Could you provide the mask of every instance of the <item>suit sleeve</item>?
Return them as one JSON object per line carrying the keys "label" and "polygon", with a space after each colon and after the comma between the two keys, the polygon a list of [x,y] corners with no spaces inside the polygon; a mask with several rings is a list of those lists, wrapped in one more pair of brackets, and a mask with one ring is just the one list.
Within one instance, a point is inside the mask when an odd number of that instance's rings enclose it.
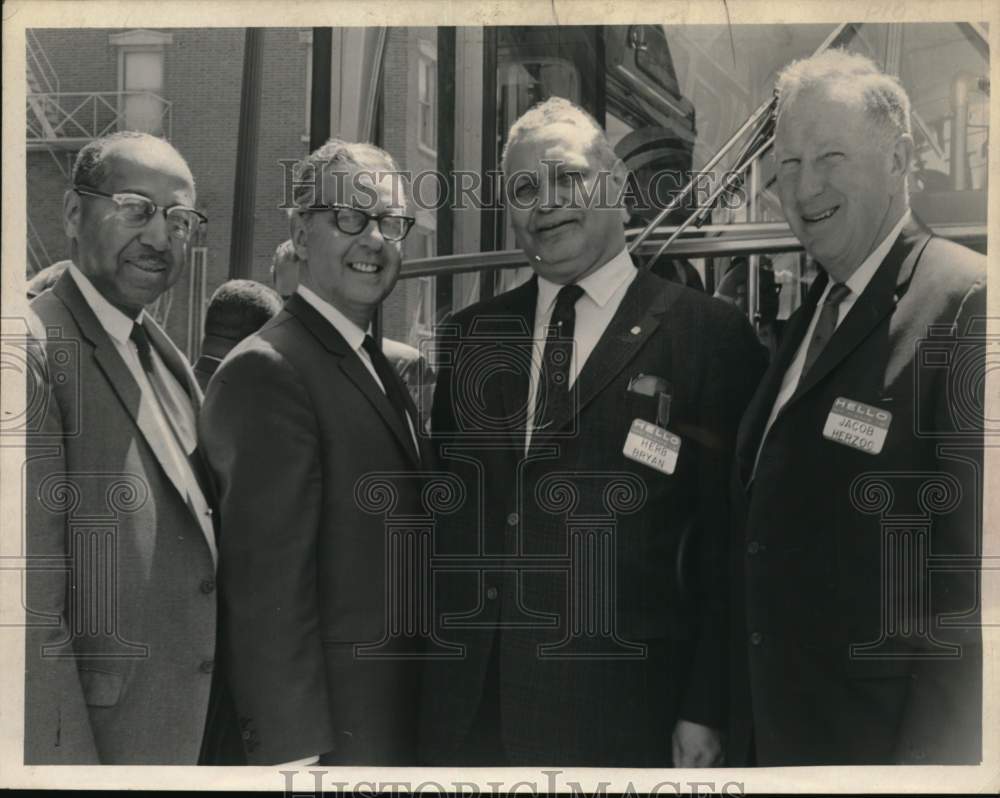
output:
{"label": "suit sleeve", "polygon": [[44,347],[37,340],[28,341],[27,376],[30,408],[33,398],[40,402],[41,413],[29,422],[26,437],[26,545],[27,579],[25,671],[25,701],[24,764],[101,764],[72,648],[72,637],[68,621],[69,608],[70,558],[65,501],[75,493],[64,456],[62,412],[50,382]]}
{"label": "suit sleeve", "polygon": [[[911,669],[895,759],[899,764],[976,764],[981,760],[982,696],[981,580],[968,571],[929,574],[930,604],[924,624],[938,643],[958,647],[956,657],[917,659]],[[932,470],[952,477],[961,488],[961,498],[954,511],[940,516],[932,528],[931,549],[934,555],[969,558],[982,550],[983,456],[983,423],[986,340],[976,336],[984,334],[986,313],[985,283],[976,283],[964,297],[955,321],[957,344],[949,373],[941,373],[935,387],[933,420],[938,458]],[[971,396],[948,389],[973,386]]]}
{"label": "suit sleeve", "polygon": [[706,371],[699,417],[700,432],[703,439],[698,468],[698,506],[695,539],[694,611],[698,613],[698,633],[686,682],[683,686],[679,718],[717,729],[725,728],[727,672],[728,561],[730,533],[729,492],[737,429],[742,415],[748,405],[766,366],[767,355],[746,319],[735,310],[726,308],[720,339]]}
{"label": "suit sleeve", "polygon": [[322,503],[320,435],[310,397],[294,368],[275,351],[250,349],[237,354],[223,365],[211,383],[199,421],[200,438],[218,485],[221,528],[219,577],[223,611],[222,634],[233,694],[249,764],[271,764],[295,760],[332,750],[333,739],[320,628],[316,562]]}

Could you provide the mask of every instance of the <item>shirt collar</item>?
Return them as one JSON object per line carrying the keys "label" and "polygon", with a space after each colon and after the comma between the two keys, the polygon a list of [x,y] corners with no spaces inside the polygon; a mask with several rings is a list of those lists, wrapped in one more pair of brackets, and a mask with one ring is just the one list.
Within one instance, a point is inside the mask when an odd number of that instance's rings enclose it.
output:
{"label": "shirt collar", "polygon": [[109,335],[121,345],[126,345],[130,339],[134,323],[144,323],[145,311],[141,311],[138,317],[134,320],[110,303],[96,288],[85,274],[77,267],[75,263],[71,263],[67,269],[83,295],[85,300],[97,317],[101,325]]}
{"label": "shirt collar", "polygon": [[851,291],[854,297],[860,296],[864,291],[895,242],[904,226],[909,222],[911,214],[908,209],[889,233],[846,281],[846,285]]}
{"label": "shirt collar", "polygon": [[[580,280],[578,284],[592,301],[600,307],[604,307],[611,298],[626,281],[635,275],[636,268],[625,247],[620,252],[603,265]],[[559,291],[563,286],[540,276],[538,282],[538,307],[541,315],[548,313]]]}
{"label": "shirt collar", "polygon": [[326,320],[330,322],[346,341],[353,351],[360,351],[367,333],[349,319],[332,304],[324,300],[306,286],[299,284],[296,290],[298,294],[321,314]]}

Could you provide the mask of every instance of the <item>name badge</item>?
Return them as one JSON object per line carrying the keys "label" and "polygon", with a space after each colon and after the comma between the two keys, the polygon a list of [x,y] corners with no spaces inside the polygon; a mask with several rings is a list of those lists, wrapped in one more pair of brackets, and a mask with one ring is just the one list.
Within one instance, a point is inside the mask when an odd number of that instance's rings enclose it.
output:
{"label": "name badge", "polygon": [[623,454],[630,459],[669,475],[674,473],[681,445],[681,438],[656,425],[637,418],[633,422],[623,448]]}
{"label": "name badge", "polygon": [[835,401],[825,423],[822,435],[827,439],[872,455],[877,455],[882,451],[892,419],[892,412],[839,396]]}

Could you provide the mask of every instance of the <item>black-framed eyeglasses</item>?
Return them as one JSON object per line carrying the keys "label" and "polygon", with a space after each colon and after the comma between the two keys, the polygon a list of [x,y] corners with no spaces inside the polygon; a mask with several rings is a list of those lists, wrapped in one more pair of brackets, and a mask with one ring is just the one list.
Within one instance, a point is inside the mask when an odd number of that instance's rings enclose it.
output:
{"label": "black-framed eyeglasses", "polygon": [[413,217],[397,214],[387,214],[376,216],[350,206],[339,204],[316,204],[303,209],[302,212],[331,211],[337,228],[342,232],[349,235],[356,235],[362,233],[368,226],[371,221],[375,221],[383,237],[388,241],[396,242],[404,239],[416,221]]}
{"label": "black-framed eyeglasses", "polygon": [[74,186],[73,190],[78,194],[110,199],[116,206],[115,217],[125,226],[138,228],[147,224],[156,214],[158,210],[162,211],[167,222],[169,235],[178,240],[188,242],[200,225],[209,221],[205,215],[193,208],[180,204],[167,207],[162,207],[143,195],[131,193],[107,193],[83,186]]}

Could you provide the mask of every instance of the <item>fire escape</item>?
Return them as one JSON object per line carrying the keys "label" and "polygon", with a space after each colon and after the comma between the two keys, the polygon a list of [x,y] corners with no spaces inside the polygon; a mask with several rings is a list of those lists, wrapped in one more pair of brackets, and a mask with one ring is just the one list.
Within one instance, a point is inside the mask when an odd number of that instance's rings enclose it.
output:
{"label": "fire escape", "polygon": [[[141,130],[170,139],[172,131],[172,103],[151,91],[63,92],[59,77],[34,31],[28,29],[26,37],[26,143],[28,151],[47,151],[68,182],[73,156],[79,149],[92,140],[119,130]],[[29,269],[31,273],[50,264],[52,260],[29,215],[27,235]]]}

